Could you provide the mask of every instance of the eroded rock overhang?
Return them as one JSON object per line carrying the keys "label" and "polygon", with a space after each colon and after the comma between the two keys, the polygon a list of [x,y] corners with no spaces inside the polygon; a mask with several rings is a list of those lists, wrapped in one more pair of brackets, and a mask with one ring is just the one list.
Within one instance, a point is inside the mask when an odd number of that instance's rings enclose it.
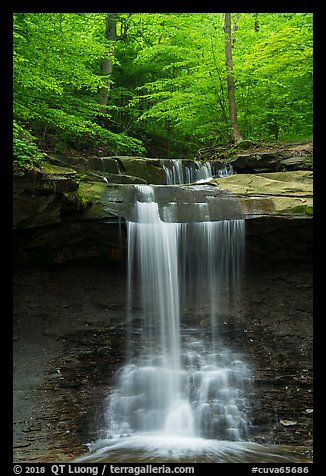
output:
{"label": "eroded rock overhang", "polygon": [[[206,184],[194,185],[152,185],[162,221],[174,221],[178,222],[197,221],[213,221],[242,218],[248,220],[268,217],[278,219],[311,218],[313,214],[313,173],[309,171],[286,172],[259,174],[238,174],[227,177],[215,179]],[[103,212],[108,218],[114,216],[131,221],[135,220],[133,203],[137,200],[142,200],[138,185],[128,184],[97,184],[86,183],[80,184],[81,192],[87,196],[93,196],[96,188],[97,203],[84,212],[84,218],[95,218],[95,211],[103,217]],[[173,218],[171,218],[171,210],[173,210]]]}
{"label": "eroded rock overhang", "polygon": [[[127,236],[124,227],[125,220],[135,220],[133,204],[137,198],[141,200],[140,188],[149,184],[153,187],[162,220],[179,222],[227,220],[244,218],[246,222],[246,237],[247,247],[251,247],[255,253],[268,253],[272,256],[305,256],[312,245],[313,183],[313,171],[262,172],[253,174],[237,173],[228,177],[216,178],[204,184],[177,185],[151,184],[149,179],[136,183],[113,183],[97,171],[92,173],[76,168],[45,163],[38,171],[15,170],[14,176],[13,219],[14,231],[15,257],[18,262],[60,262],[80,258],[118,259],[125,254]],[[162,169],[162,162],[151,163],[154,168]],[[115,174],[115,180],[119,182],[119,174]],[[141,167],[145,166],[143,159]]]}

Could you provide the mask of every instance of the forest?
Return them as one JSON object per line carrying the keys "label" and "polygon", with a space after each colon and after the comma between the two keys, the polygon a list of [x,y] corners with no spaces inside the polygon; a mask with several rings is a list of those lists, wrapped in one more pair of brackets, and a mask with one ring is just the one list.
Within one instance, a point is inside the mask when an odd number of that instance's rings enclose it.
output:
{"label": "forest", "polygon": [[303,141],[312,139],[313,28],[312,13],[18,13],[13,14],[13,152],[16,163],[27,165],[42,160],[44,153],[70,154],[123,155],[192,159],[199,149],[236,143],[244,140],[257,143]]}

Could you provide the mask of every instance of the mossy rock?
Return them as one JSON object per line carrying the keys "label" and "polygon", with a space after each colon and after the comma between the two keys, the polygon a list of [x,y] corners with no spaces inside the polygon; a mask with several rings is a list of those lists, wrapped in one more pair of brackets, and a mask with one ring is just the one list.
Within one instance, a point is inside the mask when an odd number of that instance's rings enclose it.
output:
{"label": "mossy rock", "polygon": [[143,158],[125,157],[121,156],[117,157],[122,163],[124,168],[127,175],[131,176],[138,177],[146,181],[146,183],[151,184],[157,185],[166,183],[165,174],[163,168],[162,168],[160,159],[149,159]]}
{"label": "mossy rock", "polygon": [[104,199],[104,196],[106,192],[106,184],[103,182],[99,182],[95,181],[93,182],[80,182],[79,187],[79,193],[85,202],[90,203],[95,203]]}
{"label": "mossy rock", "polygon": [[293,207],[291,210],[291,213],[298,214],[305,214],[309,217],[313,217],[313,206],[311,205],[298,205],[297,207]]}
{"label": "mossy rock", "polygon": [[272,206],[272,213],[276,216],[287,216],[290,218],[294,218],[298,217],[305,218],[313,218],[313,204],[312,199],[302,199],[295,197],[276,197],[270,197],[270,201]]}
{"label": "mossy rock", "polygon": [[46,162],[42,162],[42,163],[39,168],[43,172],[47,175],[52,176],[57,176],[61,177],[64,176],[66,177],[77,176],[77,172],[74,170],[70,168],[56,165]]}

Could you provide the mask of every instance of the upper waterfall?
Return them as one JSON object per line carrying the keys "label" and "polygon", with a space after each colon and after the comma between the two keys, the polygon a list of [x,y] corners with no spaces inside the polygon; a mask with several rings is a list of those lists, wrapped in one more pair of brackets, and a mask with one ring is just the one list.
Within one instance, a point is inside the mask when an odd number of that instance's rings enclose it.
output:
{"label": "upper waterfall", "polygon": [[217,168],[213,162],[186,161],[175,159],[165,160],[163,168],[166,176],[166,183],[169,185],[181,184],[200,183],[214,178],[215,177],[223,177],[233,174],[233,169],[231,165],[227,164],[221,168]]}

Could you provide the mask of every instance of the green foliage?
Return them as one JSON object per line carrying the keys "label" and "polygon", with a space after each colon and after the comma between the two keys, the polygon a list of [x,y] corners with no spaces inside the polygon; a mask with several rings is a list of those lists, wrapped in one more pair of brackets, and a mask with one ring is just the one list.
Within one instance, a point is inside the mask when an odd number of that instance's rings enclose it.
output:
{"label": "green foliage", "polygon": [[[105,14],[71,13],[19,13],[14,15],[14,60],[13,64],[14,86],[14,101],[13,108],[14,118],[28,125],[36,136],[40,139],[40,146],[53,142],[56,151],[70,146],[81,150],[88,147],[95,146],[100,142],[110,151],[115,152],[121,150],[131,153],[138,153],[145,150],[140,141],[123,133],[110,131],[99,125],[101,116],[110,121],[110,113],[101,115],[98,100],[98,89],[106,84],[100,70],[100,65],[103,58],[110,55],[108,44],[104,37],[105,23]],[[108,109],[114,109],[115,105],[111,104]]]}
{"label": "green foliage", "polygon": [[[13,40],[14,46],[13,76],[14,82],[14,118],[29,129],[37,139],[39,148],[63,152],[70,149],[82,151],[100,148],[110,154],[124,154],[145,155],[145,148],[166,157],[183,156],[193,157],[198,148],[230,143],[230,131],[225,62],[224,15],[220,13],[126,13],[117,15],[117,35],[126,30],[124,40],[112,42],[104,37],[106,13],[15,13],[14,18]],[[233,39],[232,46],[236,99],[240,132],[246,139],[255,141],[282,140],[312,136],[312,15],[308,13],[233,13],[232,18]],[[31,141],[16,137],[26,144],[27,149],[19,142],[15,142],[15,153],[25,157],[32,157]],[[105,115],[99,103],[99,90],[104,87],[110,92]],[[108,79],[101,72],[101,62],[105,57],[112,62],[113,72]]]}
{"label": "green foliage", "polygon": [[[152,27],[143,28],[142,44],[138,48],[133,64],[133,75],[141,75],[142,79],[140,86],[135,85],[137,94],[129,102],[131,107],[139,111],[137,119],[144,128],[157,133],[159,129],[162,135],[169,134],[180,140],[190,141],[198,146],[229,142],[230,132],[228,116],[223,21],[223,14],[139,14],[134,20],[134,28],[150,23]],[[291,14],[233,14],[233,47],[234,71],[239,124],[243,135],[248,139],[263,140],[275,139],[284,140],[289,137],[312,136],[312,35],[311,14]]]}
{"label": "green foliage", "polygon": [[44,158],[44,154],[40,151],[34,142],[36,138],[32,136],[32,135],[16,122],[14,120],[13,133],[13,156],[14,162],[21,166],[26,168],[34,166],[38,163]]}
{"label": "green foliage", "polygon": [[252,29],[253,17],[248,14],[241,14],[239,20],[239,27],[236,33],[235,64],[234,72],[237,83],[238,99],[239,122],[247,137],[270,138],[285,140],[291,137],[312,136],[312,18],[311,14],[296,14],[258,14],[259,31]]}

